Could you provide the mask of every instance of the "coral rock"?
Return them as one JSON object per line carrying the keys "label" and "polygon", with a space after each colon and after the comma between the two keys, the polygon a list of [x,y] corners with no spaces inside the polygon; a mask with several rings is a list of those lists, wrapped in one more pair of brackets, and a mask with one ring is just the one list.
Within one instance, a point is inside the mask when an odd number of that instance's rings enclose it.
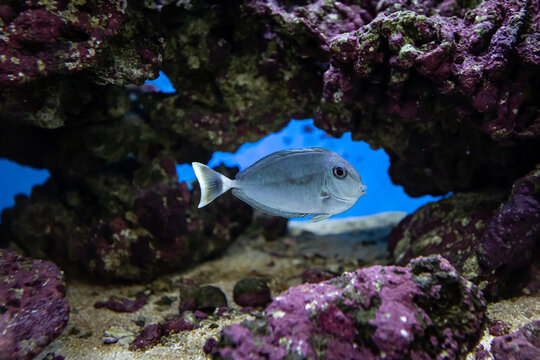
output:
{"label": "coral rock", "polygon": [[328,270],[316,267],[312,267],[305,270],[302,274],[302,282],[305,283],[317,283],[328,280],[335,277],[337,274],[333,273]]}
{"label": "coral rock", "polygon": [[[103,279],[149,279],[169,271],[180,269],[203,260],[224,250],[251,222],[252,209],[229,194],[222,196],[205,209],[197,209],[200,193],[197,185],[191,192],[186,182],[179,183],[175,174],[171,179],[168,161],[161,159],[156,169],[152,163],[149,170],[139,167],[139,171],[150,171],[150,176],[140,176],[157,182],[141,189],[119,173],[99,176],[86,180],[78,187],[72,187],[68,198],[58,199],[54,181],[50,180],[42,186],[35,188],[31,200],[23,196],[17,199],[15,208],[2,212],[2,227],[7,238],[15,240],[33,256],[51,258],[73,271],[83,270],[86,274]],[[100,215],[87,217],[94,211]],[[219,169],[227,174],[227,168]]]}
{"label": "coral rock", "polygon": [[376,266],[358,270],[319,284],[305,284],[291,288],[278,296],[265,310],[262,318],[234,325],[223,329],[214,358],[254,359],[263,358],[279,359],[294,355],[302,358],[353,359],[379,359],[383,354],[386,359],[419,358],[457,358],[465,355],[480,336],[484,320],[485,302],[478,288],[457,274],[454,268],[444,259],[439,256],[414,259],[407,267],[387,266]]}
{"label": "coral rock", "polygon": [[189,331],[197,328],[198,324],[196,319],[191,319],[185,312],[182,317],[178,317],[168,321],[163,324],[158,323],[146,326],[130,345],[131,349],[143,349],[157,345],[161,340],[163,336],[166,336],[177,333],[181,331]]}
{"label": "coral rock", "polygon": [[497,337],[492,341],[491,352],[496,360],[510,359],[521,360],[537,359],[540,358],[540,321],[534,321],[526,325],[516,332],[509,335]]}
{"label": "coral rock", "polygon": [[[2,5],[2,20],[0,30],[3,40],[0,44],[0,61],[3,65],[0,72],[0,84],[6,85],[30,81],[56,73],[71,73],[82,70],[89,70],[103,83],[117,83],[121,84],[153,77],[161,60],[160,46],[149,41],[141,29],[134,34],[126,30],[126,23],[137,23],[137,16],[130,12],[131,8],[121,1],[115,0],[110,2],[98,3],[84,6],[75,0],[47,5],[29,4]],[[110,55],[113,47],[120,52],[105,66],[98,61]],[[138,37],[137,47],[122,43],[122,39]]]}
{"label": "coral rock", "polygon": [[486,294],[492,296],[507,296],[521,292],[529,293],[537,288],[535,277],[535,264],[539,261],[540,231],[540,169],[535,169],[522,178],[516,181],[509,196],[505,199],[504,193],[497,191],[481,193],[457,193],[445,199],[425,205],[404,219],[393,230],[389,238],[389,248],[395,262],[399,264],[405,264],[414,257],[440,254],[448,259],[463,275],[477,283],[488,280]]}
{"label": "coral rock", "polygon": [[51,262],[26,258],[19,255],[14,251],[0,248],[0,359],[32,359],[39,354],[42,349],[61,334],[67,324],[69,315],[69,305],[65,298],[65,286],[62,272]]}

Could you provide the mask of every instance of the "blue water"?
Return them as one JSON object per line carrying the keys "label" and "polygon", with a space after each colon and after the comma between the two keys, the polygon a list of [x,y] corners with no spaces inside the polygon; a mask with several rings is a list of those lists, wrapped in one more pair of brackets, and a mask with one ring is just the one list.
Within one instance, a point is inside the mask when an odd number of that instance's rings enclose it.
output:
{"label": "blue water", "polygon": [[36,169],[26,166],[22,166],[16,163],[6,159],[0,159],[0,210],[14,205],[14,196],[17,194],[24,194],[29,195],[33,186],[44,183],[49,177],[49,171],[42,169]]}
{"label": "blue water", "polygon": [[[389,164],[389,158],[383,150],[372,150],[366,142],[351,141],[351,133],[346,133],[340,138],[333,138],[313,126],[313,120],[292,120],[282,131],[270,135],[255,143],[247,143],[241,146],[236,153],[215,152],[209,163],[210,167],[216,166],[223,162],[229,166],[239,166],[241,170],[267,154],[280,150],[317,146],[333,150],[349,161],[359,172],[363,181],[368,187],[366,195],[359,200],[355,206],[348,211],[334,217],[342,217],[368,215],[386,211],[399,211],[412,212],[425,203],[439,199],[431,196],[412,198],[405,194],[401,186],[397,186],[392,183],[387,172]],[[48,171],[35,169],[17,164],[5,159],[0,159],[0,210],[14,205],[14,196],[19,193],[29,195],[33,186],[37,184],[42,184],[49,176]],[[159,87],[163,92],[174,93],[175,89],[164,73],[160,71],[160,76],[155,80],[149,82]],[[193,181],[195,176],[190,165],[184,164],[176,166],[180,180]]]}
{"label": "blue water", "polygon": [[164,93],[175,93],[176,91],[169,79],[162,71],[159,71],[159,77],[154,80],[149,80],[145,82],[148,83],[152,84],[156,86]]}

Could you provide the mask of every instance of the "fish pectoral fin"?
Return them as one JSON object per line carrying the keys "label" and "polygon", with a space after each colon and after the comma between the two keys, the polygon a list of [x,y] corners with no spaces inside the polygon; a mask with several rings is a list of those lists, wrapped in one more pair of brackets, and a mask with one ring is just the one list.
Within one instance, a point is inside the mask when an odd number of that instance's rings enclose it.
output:
{"label": "fish pectoral fin", "polygon": [[332,215],[328,214],[316,214],[310,218],[309,222],[317,222],[322,221],[327,219]]}

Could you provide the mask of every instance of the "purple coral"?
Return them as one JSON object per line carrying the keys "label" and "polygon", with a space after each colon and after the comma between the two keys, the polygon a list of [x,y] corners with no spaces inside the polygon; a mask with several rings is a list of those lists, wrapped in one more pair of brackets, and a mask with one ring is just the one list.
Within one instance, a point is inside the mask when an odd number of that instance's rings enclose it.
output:
{"label": "purple coral", "polygon": [[[536,103],[528,94],[538,92],[538,79],[540,66],[539,19],[538,1],[533,1],[524,6],[521,1],[487,0],[470,9],[463,2],[447,1],[436,4],[430,1],[408,2],[379,2],[372,11],[373,20],[353,31],[327,38],[331,59],[329,68],[325,72],[322,100],[316,115],[316,125],[336,135],[352,129],[354,138],[364,139],[372,144],[385,147],[391,158],[390,175],[396,183],[402,184],[410,195],[436,194],[480,187],[489,184],[509,186],[513,180],[534,166],[534,156],[516,156],[520,153],[538,152],[538,145],[525,140],[540,137]],[[299,22],[312,20],[298,18]]]}
{"label": "purple coral", "polygon": [[386,266],[376,266],[359,270],[319,284],[305,284],[291,288],[277,297],[265,310],[263,318],[229,327],[223,330],[215,357],[241,359],[278,359],[295,355],[305,358],[324,357],[328,359],[376,359],[384,355],[388,359],[398,359],[409,357],[420,359],[437,358],[455,358],[465,354],[479,336],[483,325],[485,303],[479,290],[469,282],[458,275],[453,267],[443,257],[416,258],[406,267]]}
{"label": "purple coral", "polygon": [[26,258],[19,255],[14,251],[0,248],[0,359],[33,359],[48,344],[61,334],[67,324],[69,315],[69,305],[65,298],[66,292],[62,272],[51,262]]}

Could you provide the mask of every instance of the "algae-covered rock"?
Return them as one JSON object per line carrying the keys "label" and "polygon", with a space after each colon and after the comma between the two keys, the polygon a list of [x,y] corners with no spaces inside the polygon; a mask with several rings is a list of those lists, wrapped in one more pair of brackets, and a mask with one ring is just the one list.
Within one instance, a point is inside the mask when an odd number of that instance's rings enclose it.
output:
{"label": "algae-covered rock", "polygon": [[395,262],[399,264],[405,264],[414,257],[440,254],[446,257],[461,274],[477,283],[484,282],[487,293],[492,296],[507,296],[517,292],[531,293],[526,289],[530,285],[535,288],[535,265],[539,261],[540,231],[540,170],[537,168],[515,182],[508,197],[495,191],[480,193],[457,193],[445,199],[425,205],[414,213],[406,217],[392,232],[389,238],[389,248]]}
{"label": "algae-covered rock", "polygon": [[123,0],[116,0],[107,2],[65,1],[31,2],[8,1],[1,4],[0,19],[0,96],[3,100],[0,104],[0,110],[5,118],[16,123],[27,123],[33,126],[51,129],[73,124],[73,116],[85,118],[100,110],[104,93],[111,91],[105,85],[141,84],[146,79],[156,77],[163,55],[163,43],[159,41],[160,33],[154,30],[139,8],[132,1],[129,5]]}
{"label": "algae-covered rock", "polygon": [[[129,279],[134,280],[149,279],[166,272],[187,267],[222,251],[251,223],[252,212],[251,208],[230,195],[221,197],[202,211],[197,209],[199,198],[199,188],[190,191],[186,182],[179,183],[173,166],[170,170],[167,161],[162,161],[160,167],[154,169],[161,182],[148,187],[140,188],[130,182],[121,174],[110,174],[72,187],[65,198],[58,197],[53,179],[35,189],[30,199],[24,196],[18,197],[14,208],[4,211],[2,215],[3,236],[7,237],[33,256],[51,258],[72,270],[83,270],[87,276],[103,279]],[[224,167],[221,172],[229,173]]]}
{"label": "algae-covered rock", "polygon": [[233,151],[243,143],[256,141],[268,133],[280,130],[292,118],[308,118],[319,99],[322,88],[322,76],[329,58],[326,51],[318,48],[322,43],[315,33],[300,25],[291,27],[292,33],[284,29],[287,23],[275,24],[271,20],[254,13],[249,2],[229,2],[218,5],[203,0],[188,6],[169,2],[160,9],[160,21],[167,27],[166,44],[163,67],[177,91],[173,95],[149,94],[140,99],[149,115],[153,127],[166,129],[203,146],[208,149]]}
{"label": "algae-covered rock", "polygon": [[[189,259],[199,260],[224,248],[213,241],[224,236],[226,245],[244,222],[218,216],[231,213],[233,206],[224,206],[209,220],[199,221],[201,215],[188,211],[186,186],[173,183],[174,163],[208,160],[212,150],[232,150],[282,128],[291,117],[315,117],[315,124],[335,136],[350,131],[354,139],[366,140],[373,148],[384,148],[391,158],[390,177],[411,195],[473,193],[506,192],[540,161],[540,132],[537,95],[540,89],[540,6],[538,1],[497,0],[475,1],[367,1],[290,1],[252,0],[215,2],[155,1],[115,1],[109,2],[54,1],[44,2],[5,2],[0,9],[0,114],[0,156],[49,170],[52,178],[29,198],[19,197],[15,210],[7,211],[1,225],[4,241],[14,241],[34,255],[75,262],[92,273],[130,279],[153,276],[159,263],[161,271],[179,268]],[[169,76],[177,93],[165,94],[134,86],[156,76],[159,68]],[[463,247],[479,230],[450,220],[445,222],[457,229],[447,231]],[[507,268],[492,253],[492,244],[501,250],[507,240],[494,240],[482,245],[485,267]],[[468,256],[466,249],[456,255],[455,266],[466,268],[468,277],[478,266],[478,257]],[[213,240],[200,244],[209,250],[193,254],[195,236]],[[499,225],[493,224],[493,233],[508,227],[502,214]],[[515,248],[529,249],[534,236]],[[157,197],[174,204],[162,205]],[[466,223],[468,215],[457,216]],[[528,215],[528,225],[536,220]]]}
{"label": "algae-covered rock", "polygon": [[60,335],[68,322],[70,306],[65,298],[66,291],[62,272],[51,262],[26,258],[9,249],[0,249],[0,359],[32,359],[39,354],[42,349]]}
{"label": "algae-covered rock", "polygon": [[0,31],[2,38],[0,45],[0,61],[2,65],[0,75],[0,84],[9,85],[28,82],[54,74],[70,74],[83,70],[88,71],[97,83],[121,84],[145,81],[146,78],[156,76],[157,68],[162,59],[162,47],[149,30],[142,15],[135,6],[127,6],[127,1],[115,0],[106,2],[54,1],[44,3],[9,1],[3,3],[0,13]]}
{"label": "algae-covered rock", "polygon": [[442,194],[451,191],[468,191],[492,185],[509,187],[515,179],[526,174],[538,161],[538,157],[530,155],[539,151],[538,105],[534,94],[538,92],[538,80],[540,75],[539,2],[489,0],[481,2],[443,2],[436,4],[428,1],[412,2],[376,2],[373,20],[355,30],[327,39],[331,56],[330,67],[325,71],[322,99],[315,118],[316,125],[336,135],[351,130],[353,139],[365,140],[375,147],[382,147],[389,153],[391,161],[389,172],[393,182],[403,185],[409,195]]}
{"label": "algae-covered rock", "polygon": [[347,359],[360,358],[364,359],[443,358],[460,358],[474,345],[482,330],[485,307],[485,302],[477,287],[458,275],[454,268],[444,259],[439,256],[414,259],[407,267],[389,266],[377,266],[361,269],[318,284],[305,284],[291,288],[276,297],[264,312],[262,318],[224,328],[213,358],[255,359],[260,358],[310,358]]}
{"label": "algae-covered rock", "polygon": [[444,199],[426,204],[400,222],[397,227],[393,229],[389,237],[389,249],[395,263],[404,266],[412,259],[419,256],[426,256],[430,254],[440,254],[446,258],[458,269],[462,275],[472,280],[478,280],[480,275],[479,262],[480,242],[487,226],[503,197],[487,193],[457,193]]}

